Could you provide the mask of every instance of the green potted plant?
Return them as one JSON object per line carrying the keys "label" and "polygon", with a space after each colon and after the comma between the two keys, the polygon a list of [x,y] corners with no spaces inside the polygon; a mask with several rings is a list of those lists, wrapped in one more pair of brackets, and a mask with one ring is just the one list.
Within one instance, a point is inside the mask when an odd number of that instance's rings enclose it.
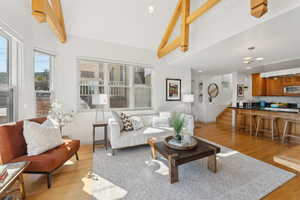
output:
{"label": "green potted plant", "polygon": [[179,113],[173,113],[171,118],[170,125],[171,123],[171,127],[173,127],[175,132],[175,139],[179,141],[181,141],[182,138],[181,133],[184,126],[185,120],[185,118]]}

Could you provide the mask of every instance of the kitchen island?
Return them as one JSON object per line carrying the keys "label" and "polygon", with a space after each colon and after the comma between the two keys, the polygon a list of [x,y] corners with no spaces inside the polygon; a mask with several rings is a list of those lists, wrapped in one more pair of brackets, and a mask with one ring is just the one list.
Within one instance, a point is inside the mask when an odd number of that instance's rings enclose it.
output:
{"label": "kitchen island", "polygon": [[[268,116],[276,118],[276,123],[280,137],[282,136],[284,128],[285,120],[295,120],[300,122],[300,114],[298,109],[271,109],[268,107],[264,108],[258,107],[249,108],[243,107],[231,107],[233,106],[227,108],[233,111],[232,115],[233,125],[233,126],[239,128],[243,128],[248,131],[250,135],[255,135],[256,126],[256,122],[255,117],[261,115]],[[288,128],[288,132],[294,135],[296,135],[300,137],[300,123],[292,123]],[[264,120],[262,126],[266,129],[271,129],[271,124],[268,120]]]}

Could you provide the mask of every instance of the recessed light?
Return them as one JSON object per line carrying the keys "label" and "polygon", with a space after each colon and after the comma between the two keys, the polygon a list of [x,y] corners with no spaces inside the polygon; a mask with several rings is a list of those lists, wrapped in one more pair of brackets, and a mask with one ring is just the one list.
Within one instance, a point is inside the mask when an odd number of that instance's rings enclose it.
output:
{"label": "recessed light", "polygon": [[253,50],[257,47],[253,46],[248,47],[248,50]]}
{"label": "recessed light", "polygon": [[152,5],[151,4],[148,8],[148,12],[149,14],[153,14],[155,9],[156,8]]}
{"label": "recessed light", "polygon": [[244,60],[249,60],[253,59],[253,57],[244,57]]}
{"label": "recessed light", "polygon": [[198,70],[199,74],[200,73],[204,72],[202,70]]}
{"label": "recessed light", "polygon": [[256,59],[257,61],[261,61],[265,59],[262,57],[257,57]]}
{"label": "recessed light", "polygon": [[248,70],[252,69],[252,67],[249,67],[249,66],[245,68]]}
{"label": "recessed light", "polygon": [[251,62],[252,61],[246,60],[242,62],[245,64],[250,64]]}

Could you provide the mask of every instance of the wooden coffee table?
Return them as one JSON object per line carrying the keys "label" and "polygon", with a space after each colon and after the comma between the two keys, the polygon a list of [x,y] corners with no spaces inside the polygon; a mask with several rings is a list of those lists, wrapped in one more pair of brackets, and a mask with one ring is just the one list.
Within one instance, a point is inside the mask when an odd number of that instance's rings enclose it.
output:
{"label": "wooden coffee table", "polygon": [[216,154],[220,152],[220,148],[214,145],[195,137],[195,138],[198,142],[196,149],[184,151],[172,149],[165,145],[164,142],[157,142],[155,138],[149,139],[148,142],[151,148],[151,154],[153,159],[157,159],[157,152],[161,154],[162,156],[168,160],[169,166],[169,170],[170,180],[171,184],[175,183],[179,181],[178,176],[178,166],[189,162],[203,158],[208,157],[208,169],[216,174],[217,170],[217,165]]}

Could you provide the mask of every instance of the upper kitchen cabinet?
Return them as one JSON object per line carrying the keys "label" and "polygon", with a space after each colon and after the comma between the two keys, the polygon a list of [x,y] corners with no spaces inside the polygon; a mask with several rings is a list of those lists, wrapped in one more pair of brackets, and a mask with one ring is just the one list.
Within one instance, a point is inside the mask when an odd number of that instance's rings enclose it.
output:
{"label": "upper kitchen cabinet", "polygon": [[252,96],[266,96],[266,79],[261,77],[259,73],[255,74],[252,74]]}
{"label": "upper kitchen cabinet", "polygon": [[266,96],[283,96],[283,77],[273,77],[271,78],[266,78]]}
{"label": "upper kitchen cabinet", "polygon": [[283,77],[283,85],[288,86],[300,86],[300,76],[298,75],[296,76],[289,76]]}

